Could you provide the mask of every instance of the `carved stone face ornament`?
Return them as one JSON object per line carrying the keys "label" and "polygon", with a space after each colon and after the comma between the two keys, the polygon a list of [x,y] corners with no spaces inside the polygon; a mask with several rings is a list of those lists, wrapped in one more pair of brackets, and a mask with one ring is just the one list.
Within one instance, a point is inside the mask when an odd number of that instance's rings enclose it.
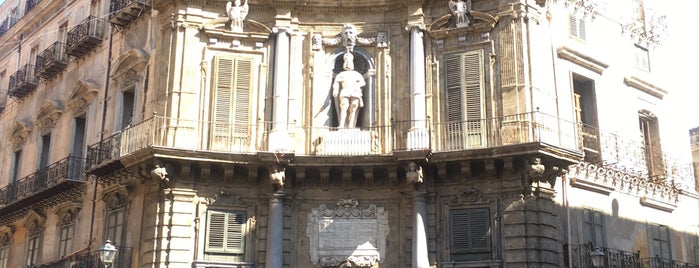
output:
{"label": "carved stone face ornament", "polygon": [[343,44],[347,49],[348,52],[351,52],[356,44],[357,40],[357,30],[355,26],[351,24],[346,24],[343,26],[343,30],[341,34],[343,42]]}

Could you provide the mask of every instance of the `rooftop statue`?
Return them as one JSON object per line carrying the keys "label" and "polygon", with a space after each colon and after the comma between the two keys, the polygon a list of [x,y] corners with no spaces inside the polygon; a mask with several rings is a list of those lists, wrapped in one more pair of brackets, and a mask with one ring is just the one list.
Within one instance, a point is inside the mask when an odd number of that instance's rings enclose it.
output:
{"label": "rooftop statue", "polygon": [[236,32],[243,32],[243,23],[248,13],[249,8],[248,5],[247,0],[244,1],[240,0],[235,0],[231,1],[229,0],[226,5],[226,13],[230,20],[230,30]]}
{"label": "rooftop statue", "polygon": [[466,27],[472,24],[473,18],[471,14],[472,6],[471,0],[449,0],[449,7],[455,19],[456,25],[457,28]]}

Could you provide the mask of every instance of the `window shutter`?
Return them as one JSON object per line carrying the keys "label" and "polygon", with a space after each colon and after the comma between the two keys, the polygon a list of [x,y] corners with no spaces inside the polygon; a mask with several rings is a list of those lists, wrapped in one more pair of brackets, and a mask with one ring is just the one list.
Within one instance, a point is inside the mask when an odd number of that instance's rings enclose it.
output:
{"label": "window shutter", "polygon": [[213,140],[218,144],[224,146],[227,142],[231,132],[231,114],[233,99],[232,92],[233,80],[232,82],[233,68],[233,60],[229,58],[215,57],[214,99],[213,125]]}
{"label": "window shutter", "polygon": [[474,120],[478,122],[478,129],[480,129],[480,120],[482,119],[481,110],[482,106],[481,103],[481,99],[483,84],[482,73],[483,69],[482,60],[482,55],[481,51],[472,51],[474,52],[469,52],[463,55],[464,83],[465,98],[466,102],[465,104],[466,120]]}
{"label": "window shutter", "polygon": [[245,234],[244,232],[245,228],[246,217],[244,212],[231,212],[215,211],[209,210],[207,217],[207,237],[205,252],[216,253],[244,254]]}
{"label": "window shutter", "polygon": [[214,59],[215,69],[213,101],[214,108],[212,121],[214,122],[212,134],[212,140],[214,149],[231,149],[233,145],[237,148],[243,148],[247,145],[250,117],[250,97],[253,86],[253,59],[242,57],[217,57]]}
{"label": "window shutter", "polygon": [[252,61],[248,59],[236,59],[235,71],[235,99],[234,116],[235,130],[236,134],[241,134],[247,136],[248,132],[250,101],[249,97],[252,86]]}
{"label": "window shutter", "polygon": [[486,252],[490,252],[490,217],[488,208],[480,208],[476,209],[466,209],[452,210],[450,213],[450,219],[451,241],[452,253],[465,253]]}
{"label": "window shutter", "polygon": [[571,36],[575,36],[576,38],[578,35],[578,34],[577,27],[578,29],[577,22],[577,17],[573,14],[569,14],[569,31]]}
{"label": "window shutter", "polygon": [[461,96],[462,84],[461,86],[462,69],[460,55],[452,56],[445,58],[445,63],[446,73],[445,77],[446,87],[446,120],[452,122],[459,122],[463,121],[462,112],[462,103]]}

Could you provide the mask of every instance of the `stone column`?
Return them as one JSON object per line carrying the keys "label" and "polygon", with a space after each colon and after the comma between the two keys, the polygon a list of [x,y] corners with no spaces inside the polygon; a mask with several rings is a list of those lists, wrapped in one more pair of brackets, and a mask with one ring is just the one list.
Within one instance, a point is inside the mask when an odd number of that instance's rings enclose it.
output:
{"label": "stone column", "polygon": [[426,89],[425,82],[425,61],[424,34],[422,29],[416,25],[409,28],[410,34],[410,83],[411,105],[411,118],[412,122],[410,131],[408,135],[408,149],[419,149],[428,148],[427,132],[425,127],[426,123],[426,112],[425,93]]}
{"label": "stone column", "polygon": [[290,41],[289,34],[286,29],[277,29],[276,37],[274,67],[273,98],[272,103],[273,109],[272,120],[274,125],[270,133],[269,146],[270,151],[288,151],[290,148],[290,142],[287,128],[288,120],[287,116],[288,112],[289,88]]}
{"label": "stone column", "polygon": [[414,192],[414,209],[413,213],[414,217],[413,226],[412,253],[412,268],[430,268],[428,253],[428,245],[426,228],[427,224],[427,207],[425,199],[426,192]]}
{"label": "stone column", "polygon": [[286,194],[278,192],[271,195],[269,206],[269,212],[267,230],[266,261],[265,267],[270,268],[283,268],[283,199]]}

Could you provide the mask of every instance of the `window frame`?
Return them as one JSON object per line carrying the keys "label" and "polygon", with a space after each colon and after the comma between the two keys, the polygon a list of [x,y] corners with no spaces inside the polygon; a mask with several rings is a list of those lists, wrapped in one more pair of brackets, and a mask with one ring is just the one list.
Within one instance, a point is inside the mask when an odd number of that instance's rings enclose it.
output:
{"label": "window frame", "polygon": [[[672,230],[670,226],[666,225],[658,224],[652,224],[649,226],[650,230],[650,245],[649,245],[652,250],[652,256],[663,259],[668,260],[673,260],[672,243],[671,238],[672,234]],[[656,242],[658,242],[660,247],[659,253],[656,247]],[[663,230],[667,239],[663,240],[662,234]],[[667,255],[664,254],[663,249],[666,248],[667,250]],[[656,229],[658,236],[654,235],[656,234]]]}
{"label": "window frame", "polygon": [[41,252],[41,233],[40,231],[33,234],[27,235],[26,256],[26,263],[27,267],[34,267],[37,263],[38,257]]}
{"label": "window frame", "polygon": [[[244,262],[247,256],[247,252],[249,248],[250,239],[248,239],[251,222],[250,212],[241,208],[231,208],[211,207],[207,209],[204,233],[204,248],[203,252],[205,260],[210,260],[219,261],[223,260],[227,261]],[[221,227],[226,229],[226,233],[221,236],[216,238],[222,240],[222,248],[211,248],[210,243],[212,234],[211,227],[212,215],[225,215],[227,221],[231,215],[237,218],[236,219],[240,218],[239,226],[240,230],[240,243],[239,247],[233,247],[229,248],[225,245],[228,233],[227,227]]]}
{"label": "window frame", "polygon": [[[595,246],[602,247],[606,247],[606,232],[605,219],[603,211],[591,208],[584,208],[581,216],[583,217],[581,222],[582,226],[582,233],[583,243],[588,243],[595,247]],[[599,222],[597,222],[597,216],[599,216]],[[590,241],[591,238],[595,241]],[[598,234],[599,231],[602,234]],[[597,241],[599,239],[602,241]],[[598,226],[600,230],[598,230]]]}
{"label": "window frame", "polygon": [[[453,261],[478,261],[491,260],[494,251],[493,246],[493,230],[494,226],[490,207],[486,206],[481,206],[479,207],[450,207],[448,210],[447,218],[448,238],[450,259]],[[459,249],[457,249],[459,242],[455,240],[455,236],[461,236],[465,234],[456,234],[455,230],[460,229],[454,226],[454,215],[458,213],[476,214],[479,213],[486,216],[484,230],[486,231],[484,240],[485,244],[481,247],[470,247]],[[467,224],[470,225],[466,228],[472,230],[474,223],[472,217]],[[468,243],[473,243],[473,233],[468,233]]]}
{"label": "window frame", "polygon": [[587,23],[586,19],[582,16],[578,14],[572,13],[568,13],[568,32],[569,36],[577,40],[582,41],[587,41],[588,39],[587,32],[586,27],[587,29]]}
{"label": "window frame", "polygon": [[72,221],[65,223],[61,224],[58,229],[59,230],[58,245],[58,254],[59,258],[66,256],[72,252],[72,242],[74,238],[75,232],[75,223]]}

